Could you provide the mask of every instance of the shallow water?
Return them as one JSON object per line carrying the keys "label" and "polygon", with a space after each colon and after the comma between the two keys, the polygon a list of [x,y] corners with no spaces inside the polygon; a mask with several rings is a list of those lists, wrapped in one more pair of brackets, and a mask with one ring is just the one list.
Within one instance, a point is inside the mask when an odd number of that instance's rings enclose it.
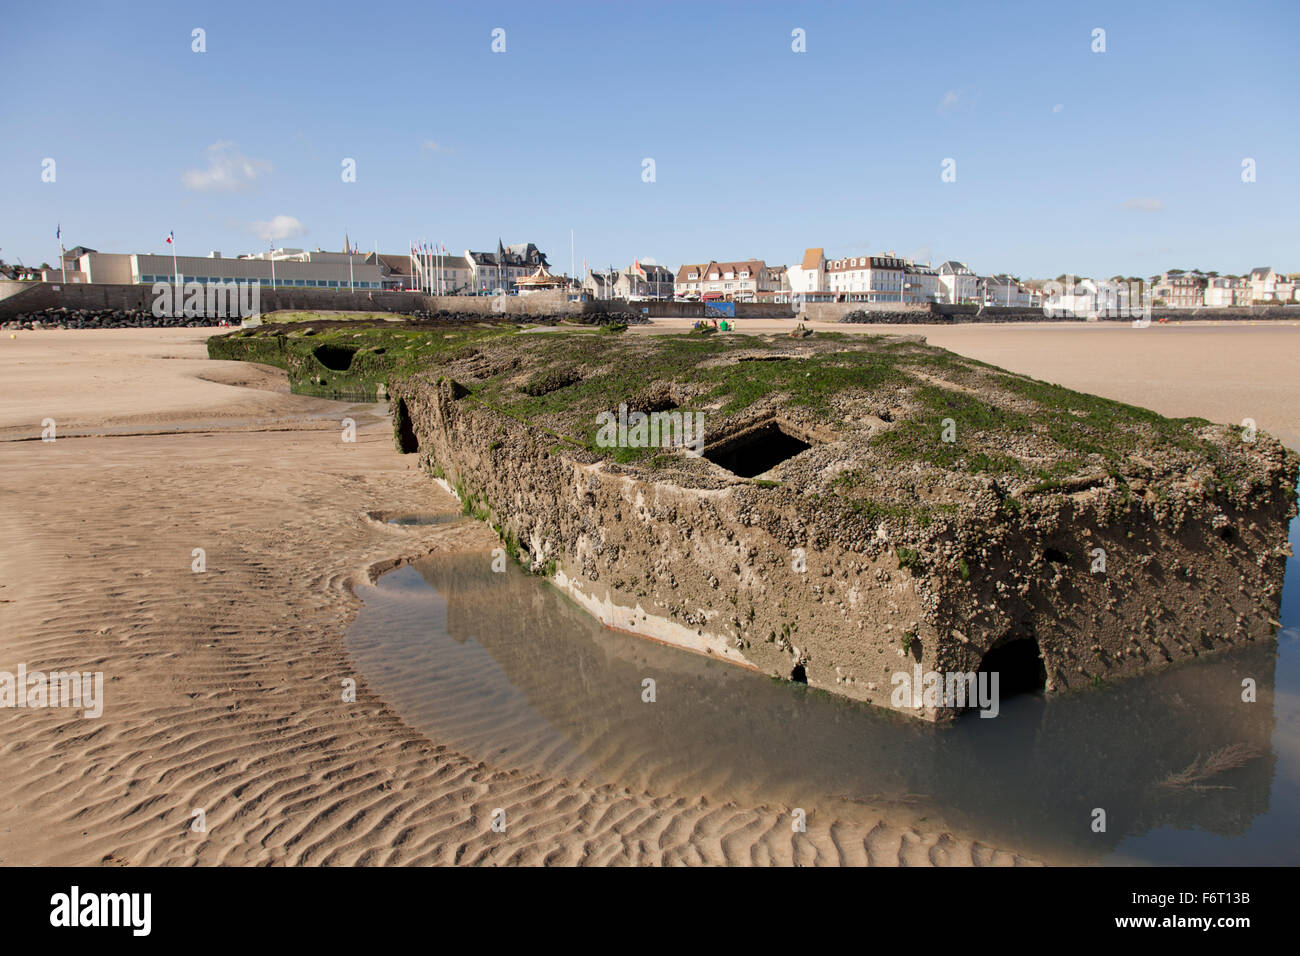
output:
{"label": "shallow water", "polygon": [[[552,586],[513,567],[493,574],[490,552],[438,555],[384,575],[375,587],[358,589],[365,604],[348,635],[349,649],[372,687],[414,728],[474,759],[665,795],[806,809],[810,818],[868,820],[884,808],[901,808],[929,829],[942,824],[999,846],[1051,860],[1104,863],[1300,864],[1300,560],[1289,558],[1278,641],[1050,700],[1036,694],[1004,699],[998,719],[965,718],[943,729],[602,627]],[[1242,703],[1241,684],[1247,676],[1258,682],[1258,702]],[[1091,830],[1095,807],[1106,810],[1106,833]],[[642,701],[645,678],[655,680],[655,702]],[[1291,527],[1292,550],[1300,553],[1300,518]]]}
{"label": "shallow water", "polygon": [[457,513],[440,513],[436,514],[406,514],[398,515],[388,518],[386,523],[395,525],[408,526],[429,526],[453,523],[463,519],[464,515]]}

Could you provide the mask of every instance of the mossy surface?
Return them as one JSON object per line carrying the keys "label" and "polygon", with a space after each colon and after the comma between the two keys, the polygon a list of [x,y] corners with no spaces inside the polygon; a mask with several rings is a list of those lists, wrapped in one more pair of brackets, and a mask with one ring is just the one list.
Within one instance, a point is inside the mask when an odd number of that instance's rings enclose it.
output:
{"label": "mossy surface", "polygon": [[[807,453],[820,469],[806,481],[753,482],[758,492],[827,495],[862,519],[914,518],[923,524],[945,517],[983,481],[993,480],[1000,496],[1062,492],[1099,483],[1196,474],[1216,488],[1232,493],[1249,480],[1250,469],[1229,435],[1198,418],[1170,419],[1153,412],[1011,373],[907,337],[829,333],[806,339],[742,335],[607,335],[573,330],[522,334],[515,323],[399,327],[387,323],[264,327],[209,339],[209,356],[259,362],[287,369],[295,393],[374,400],[378,386],[414,377],[451,382],[458,400],[469,400],[572,450],[644,470],[703,475],[709,466],[666,447],[603,447],[598,441],[601,413],[619,411],[702,413],[708,441],[772,414],[822,436],[817,443],[836,447],[847,465],[837,465],[822,447]],[[965,477],[965,489],[941,488],[934,475]]]}
{"label": "mossy surface", "polygon": [[[293,393],[351,400],[375,400],[379,386],[426,368],[437,367],[458,353],[495,338],[515,335],[518,327],[513,325],[450,326],[436,330],[381,326],[363,327],[330,327],[329,323],[305,324],[296,327],[265,326],[212,337],[207,341],[209,358],[249,361],[286,369]],[[352,357],[346,368],[331,367],[330,356],[349,351]]]}

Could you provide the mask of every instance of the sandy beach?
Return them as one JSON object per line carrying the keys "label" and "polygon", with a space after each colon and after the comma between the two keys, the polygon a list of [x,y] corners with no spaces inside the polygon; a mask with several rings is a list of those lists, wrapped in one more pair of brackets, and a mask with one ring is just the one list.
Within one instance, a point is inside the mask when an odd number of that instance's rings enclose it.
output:
{"label": "sandy beach", "polygon": [[[395,451],[385,408],[293,396],[279,371],[206,359],[207,329],[24,332],[0,342],[0,535],[0,669],[103,671],[103,716],[92,719],[66,708],[0,709],[0,863],[14,865],[581,864],[998,865],[1069,860],[1032,860],[929,821],[865,807],[850,815],[810,812],[805,833],[792,833],[788,805],[714,805],[697,794],[645,792],[499,768],[459,753],[413,730],[371,692],[346,652],[344,635],[360,604],[352,590],[392,568],[432,553],[495,547],[495,535],[481,523],[393,527],[367,513],[453,511],[457,504]],[[1300,326],[1261,322],[1251,326],[1079,326],[829,327],[838,331],[917,332],[937,345],[1023,373],[1160,411],[1237,422],[1247,416],[1295,446],[1300,432]],[[57,441],[40,441],[45,418],[56,420]],[[356,420],[356,442],[342,441],[342,419]],[[511,823],[503,834],[489,825],[499,807]],[[204,548],[205,571],[192,570],[195,548]],[[349,679],[357,682],[355,703],[342,699]]]}

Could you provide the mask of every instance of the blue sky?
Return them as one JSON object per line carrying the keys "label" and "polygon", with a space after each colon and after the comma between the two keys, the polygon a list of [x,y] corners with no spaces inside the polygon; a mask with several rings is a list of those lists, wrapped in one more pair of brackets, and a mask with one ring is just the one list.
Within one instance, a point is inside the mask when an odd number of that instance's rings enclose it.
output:
{"label": "blue sky", "polygon": [[[964,259],[980,273],[1147,275],[1171,266],[1239,272],[1260,264],[1300,272],[1300,3],[900,3],[417,3],[413,4],[73,3],[0,32],[0,174],[7,185],[0,222],[0,258],[32,264],[57,258],[56,222],[67,243],[120,252],[164,251],[163,236],[174,228],[182,254],[259,251],[277,231],[280,245],[341,249],[345,230],[361,248],[403,253],[412,238],[440,241],[453,250],[495,248],[496,240],[538,243],[558,270],[568,270],[570,228],[575,232],[578,263],[625,265],[637,256],[670,265],[713,258],[795,263],[809,245],[840,255],[888,251],[930,260]],[[1106,53],[1091,52],[1093,28],[1105,29]],[[193,28],[206,30],[206,53],[191,51]],[[1257,182],[1241,182],[1241,162],[1255,159]],[[492,53],[492,30],[505,29],[506,52]],[[56,161],[56,182],[40,181],[45,158]],[[956,161],[956,182],[940,181],[945,158]],[[344,158],[356,160],[356,182],[340,178]],[[791,50],[795,28],[806,31],[806,53]],[[642,182],[643,159],[655,160],[655,182]]]}

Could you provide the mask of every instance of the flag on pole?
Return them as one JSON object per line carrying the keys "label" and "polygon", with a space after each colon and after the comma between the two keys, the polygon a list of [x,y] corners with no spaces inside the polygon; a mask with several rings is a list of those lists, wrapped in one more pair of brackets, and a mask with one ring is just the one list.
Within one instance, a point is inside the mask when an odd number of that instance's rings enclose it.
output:
{"label": "flag on pole", "polygon": [[170,245],[174,243],[174,231],[169,231],[169,235],[165,238],[165,242]]}
{"label": "flag on pole", "polygon": [[61,224],[56,226],[56,239],[61,239]]}

